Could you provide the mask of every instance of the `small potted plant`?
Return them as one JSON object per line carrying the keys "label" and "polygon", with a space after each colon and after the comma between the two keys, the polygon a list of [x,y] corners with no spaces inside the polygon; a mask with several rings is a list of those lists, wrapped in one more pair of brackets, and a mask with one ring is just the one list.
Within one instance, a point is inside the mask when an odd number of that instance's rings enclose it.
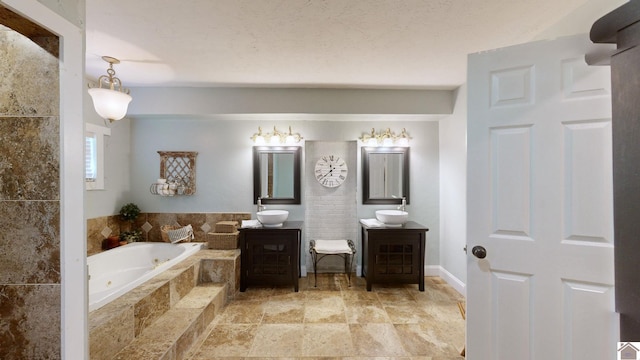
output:
{"label": "small potted plant", "polygon": [[138,206],[136,204],[132,203],[128,203],[128,204],[123,205],[119,213],[122,220],[127,221],[131,223],[133,223],[139,215],[140,214],[140,210]]}
{"label": "small potted plant", "polygon": [[140,230],[132,229],[132,225],[138,217],[141,211],[137,205],[133,203],[127,203],[121,207],[119,214],[121,220],[125,222],[121,228],[120,237],[120,244],[123,245],[129,242],[134,242],[142,240],[142,233]]}
{"label": "small potted plant", "polygon": [[120,233],[120,242],[125,244],[127,243],[138,242],[142,240],[142,232],[139,230],[134,230],[130,231],[127,231]]}

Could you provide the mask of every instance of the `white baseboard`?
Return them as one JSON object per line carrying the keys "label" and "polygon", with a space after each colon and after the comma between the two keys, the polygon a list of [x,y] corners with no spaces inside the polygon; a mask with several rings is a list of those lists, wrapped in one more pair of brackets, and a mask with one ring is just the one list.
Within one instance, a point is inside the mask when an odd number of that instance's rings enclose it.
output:
{"label": "white baseboard", "polygon": [[439,265],[426,265],[425,268],[425,276],[437,276],[441,278],[451,286],[459,293],[466,298],[466,284],[457,278],[455,276]]}
{"label": "white baseboard", "polygon": [[438,265],[426,265],[425,268],[425,276],[436,276],[440,277],[441,271],[441,267]]}

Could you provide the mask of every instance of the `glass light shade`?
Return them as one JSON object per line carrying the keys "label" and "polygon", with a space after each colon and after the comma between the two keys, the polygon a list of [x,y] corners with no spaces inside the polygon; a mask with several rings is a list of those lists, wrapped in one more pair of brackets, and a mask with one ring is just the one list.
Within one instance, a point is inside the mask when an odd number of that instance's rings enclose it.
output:
{"label": "glass light shade", "polygon": [[374,138],[370,138],[367,143],[368,146],[377,146],[378,144],[376,139]]}
{"label": "glass light shade", "polygon": [[101,88],[90,88],[88,91],[92,98],[95,110],[103,118],[113,121],[122,119],[126,114],[128,108],[128,104],[132,101],[132,97],[125,93],[113,90]]}
{"label": "glass light shade", "polygon": [[404,138],[399,138],[397,141],[397,145],[403,147],[408,147],[409,145],[409,143],[408,138],[402,137]]}
{"label": "glass light shade", "polygon": [[294,136],[292,135],[288,135],[286,138],[285,143],[289,145],[292,145],[296,143],[296,140]]}
{"label": "glass light shade", "polygon": [[384,146],[388,147],[393,145],[393,139],[389,138],[384,138],[382,144]]}
{"label": "glass light shade", "polygon": [[265,144],[265,140],[264,136],[260,135],[259,135],[257,136],[256,136],[254,141],[256,145],[263,145]]}
{"label": "glass light shade", "polygon": [[273,145],[279,145],[281,140],[279,135],[272,135],[270,139],[270,144]]}

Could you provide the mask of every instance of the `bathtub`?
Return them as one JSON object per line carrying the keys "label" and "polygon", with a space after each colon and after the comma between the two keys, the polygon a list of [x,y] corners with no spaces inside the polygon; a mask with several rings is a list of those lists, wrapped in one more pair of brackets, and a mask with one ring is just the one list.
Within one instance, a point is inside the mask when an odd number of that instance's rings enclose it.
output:
{"label": "bathtub", "polygon": [[202,249],[206,243],[185,243],[175,244],[155,242],[136,242],[87,257],[89,280],[89,311],[95,310],[103,306],[148,280]]}

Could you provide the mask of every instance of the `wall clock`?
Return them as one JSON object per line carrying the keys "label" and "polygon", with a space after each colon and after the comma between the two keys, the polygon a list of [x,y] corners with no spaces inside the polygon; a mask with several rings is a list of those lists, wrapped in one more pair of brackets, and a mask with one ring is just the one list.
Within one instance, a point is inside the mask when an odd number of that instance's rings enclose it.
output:
{"label": "wall clock", "polygon": [[323,186],[333,188],[341,185],[346,180],[348,173],[348,168],[346,162],[338,156],[332,155],[328,155],[320,157],[315,166],[315,176],[317,181]]}

